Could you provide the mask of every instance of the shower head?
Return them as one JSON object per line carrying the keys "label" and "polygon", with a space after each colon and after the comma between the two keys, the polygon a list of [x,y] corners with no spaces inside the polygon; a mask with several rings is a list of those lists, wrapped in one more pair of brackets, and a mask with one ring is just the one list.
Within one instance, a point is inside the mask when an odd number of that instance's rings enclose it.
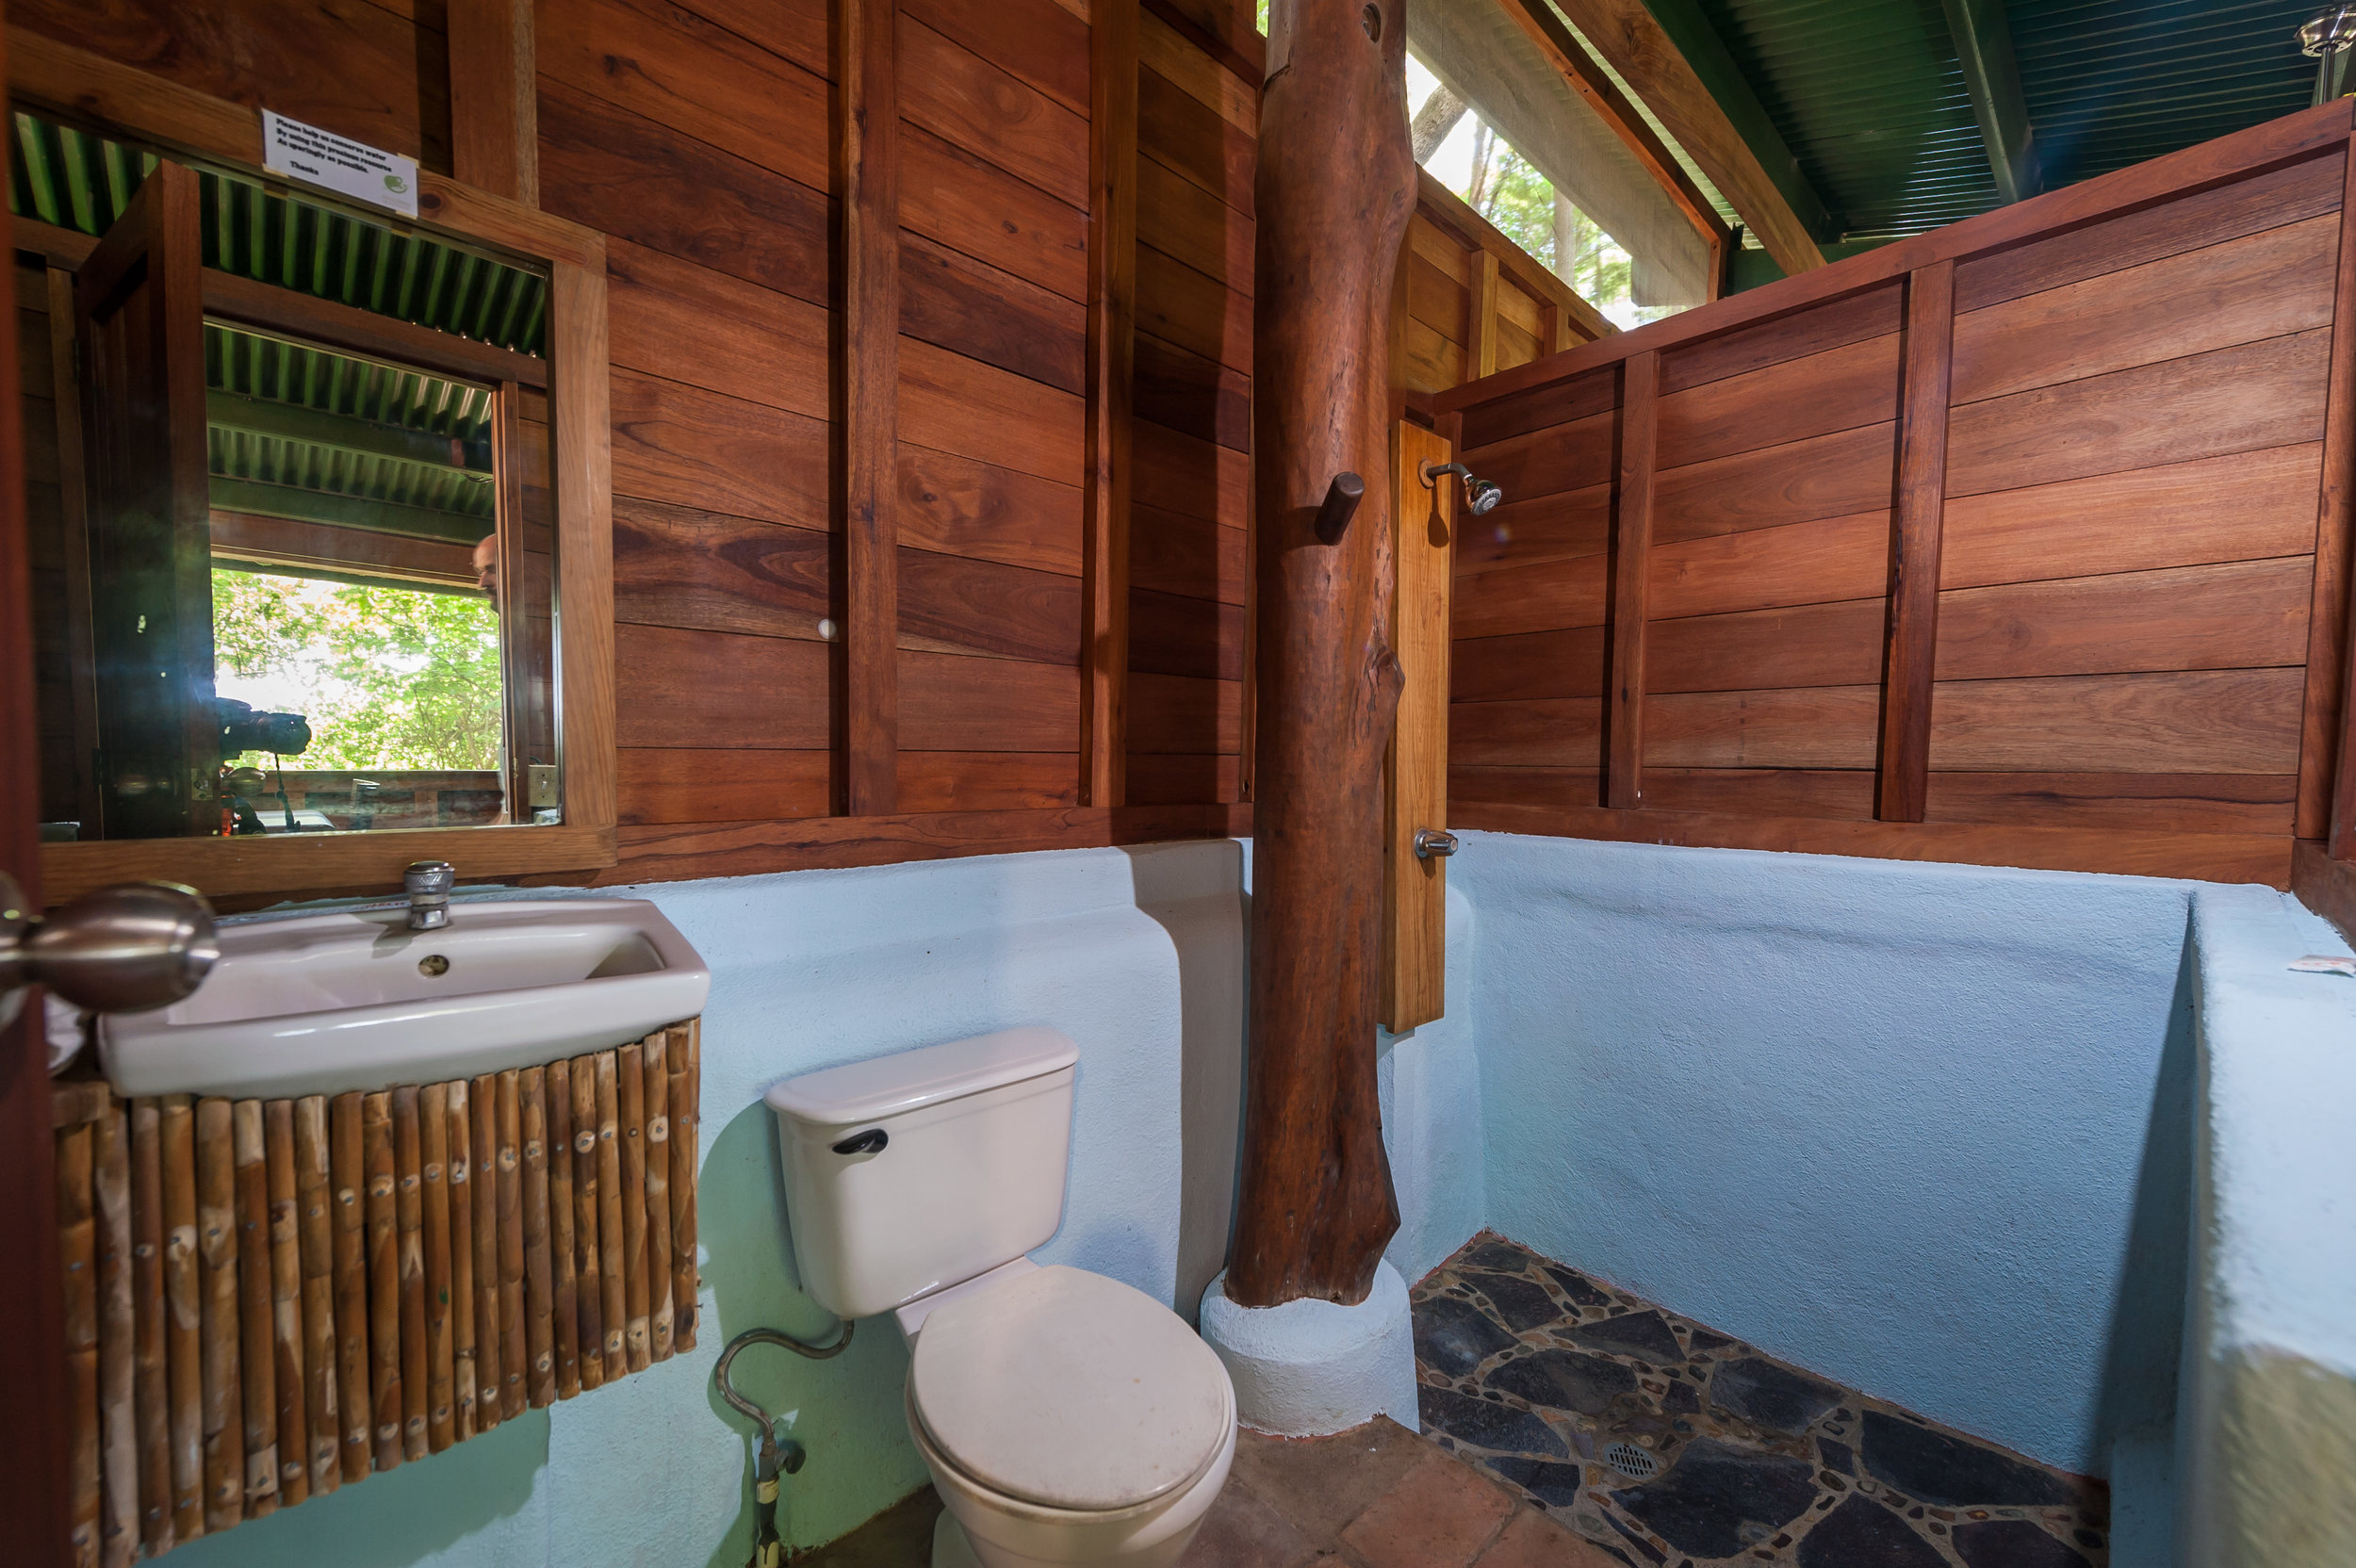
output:
{"label": "shower head", "polygon": [[1463,464],[1432,465],[1427,463],[1422,468],[1422,478],[1427,486],[1436,488],[1440,476],[1449,474],[1458,475],[1463,484],[1467,507],[1474,515],[1484,514],[1495,508],[1504,498],[1501,488],[1494,482],[1478,479]]}

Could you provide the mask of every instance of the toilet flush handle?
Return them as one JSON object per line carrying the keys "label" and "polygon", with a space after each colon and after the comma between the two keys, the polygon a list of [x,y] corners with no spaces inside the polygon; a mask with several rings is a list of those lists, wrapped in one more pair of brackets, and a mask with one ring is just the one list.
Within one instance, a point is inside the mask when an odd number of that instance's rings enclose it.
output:
{"label": "toilet flush handle", "polygon": [[881,1152],[889,1143],[888,1132],[879,1126],[862,1131],[831,1145],[830,1151],[839,1155],[859,1155]]}

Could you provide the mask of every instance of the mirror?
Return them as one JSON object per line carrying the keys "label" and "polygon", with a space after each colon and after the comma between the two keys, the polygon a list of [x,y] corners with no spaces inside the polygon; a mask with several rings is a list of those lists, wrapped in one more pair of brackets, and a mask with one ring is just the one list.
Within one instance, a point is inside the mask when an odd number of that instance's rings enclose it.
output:
{"label": "mirror", "polygon": [[562,795],[553,655],[556,570],[548,476],[548,406],[538,361],[547,281],[519,269],[220,173],[197,172],[19,113],[11,117],[19,334],[32,547],[45,841],[323,833],[560,822]]}

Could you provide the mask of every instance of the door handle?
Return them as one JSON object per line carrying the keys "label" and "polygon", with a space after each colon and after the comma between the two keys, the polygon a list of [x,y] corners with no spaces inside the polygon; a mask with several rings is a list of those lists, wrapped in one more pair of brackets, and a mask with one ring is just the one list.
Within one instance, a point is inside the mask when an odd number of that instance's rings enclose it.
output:
{"label": "door handle", "polygon": [[0,1028],[13,1020],[26,985],[41,984],[84,1011],[109,1013],[148,1012],[191,995],[218,961],[220,951],[210,906],[192,889],[158,882],[118,884],[87,893],[45,921],[26,907],[14,879],[0,872]]}

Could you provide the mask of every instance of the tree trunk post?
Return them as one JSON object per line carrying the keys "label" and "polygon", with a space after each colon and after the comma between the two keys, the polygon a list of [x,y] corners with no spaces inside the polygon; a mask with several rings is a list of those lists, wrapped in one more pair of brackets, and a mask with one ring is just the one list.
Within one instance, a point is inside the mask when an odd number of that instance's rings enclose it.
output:
{"label": "tree trunk post", "polygon": [[[1269,1306],[1302,1298],[1362,1302],[1399,1217],[1380,1127],[1375,1051],[1383,871],[1382,767],[1402,681],[1384,631],[1391,583],[1388,320],[1394,270],[1416,188],[1404,107],[1404,0],[1276,0],[1260,122],[1254,353],[1257,714],[1250,1080],[1239,1212],[1225,1293],[1240,1306]],[[1361,500],[1347,506],[1348,474],[1363,482]]]}

